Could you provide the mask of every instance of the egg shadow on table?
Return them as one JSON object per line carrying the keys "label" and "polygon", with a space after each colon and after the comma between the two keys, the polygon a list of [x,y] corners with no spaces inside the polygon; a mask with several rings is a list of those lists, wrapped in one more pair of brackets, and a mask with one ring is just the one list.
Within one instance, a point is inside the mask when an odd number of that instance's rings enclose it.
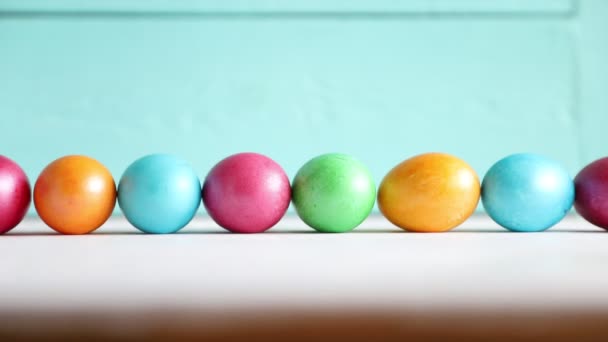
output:
{"label": "egg shadow on table", "polygon": [[29,236],[33,237],[38,236],[51,236],[58,235],[56,236],[61,236],[63,235],[55,232],[9,232],[4,234],[0,237],[0,238],[13,237],[20,237]]}
{"label": "egg shadow on table", "polygon": [[135,232],[123,231],[92,232],[85,234],[63,234],[53,231],[44,232],[36,231],[17,231],[11,232],[3,235],[7,237],[13,236],[24,237],[37,237],[46,236],[69,237],[78,237],[96,235],[144,235],[144,233],[136,231]]}
{"label": "egg shadow on table", "polygon": [[587,229],[563,228],[552,230],[553,229],[537,232],[518,232],[510,231],[505,229],[501,230],[488,228],[457,228],[453,230],[444,232],[415,232],[407,231],[395,228],[358,228],[351,231],[339,233],[330,233],[320,232],[313,229],[306,230],[299,228],[269,230],[261,233],[235,233],[225,230],[205,227],[202,230],[194,229],[167,234],[149,234],[136,230],[131,231],[119,230],[113,230],[95,231],[89,234],[75,235],[67,235],[51,231],[46,232],[34,231],[11,231],[2,236],[9,237],[14,236],[25,237],[48,236],[68,237],[73,236],[126,236],[131,235],[154,236],[181,235],[223,235],[244,236],[283,235],[318,235],[339,236],[347,234],[385,234],[389,233],[393,234],[420,235],[437,235],[457,233],[478,233],[482,234],[491,233],[522,234],[537,234],[542,233],[546,234],[565,233],[565,234],[586,233],[608,234],[608,231],[601,229]]}
{"label": "egg shadow on table", "polygon": [[522,232],[512,231],[505,229],[501,230],[489,229],[480,229],[465,228],[461,229],[455,229],[446,233],[496,233],[519,234],[538,234],[542,233],[546,234],[553,233],[607,233],[603,230],[599,230],[585,229],[585,230],[570,228],[550,229],[542,231],[532,232]]}
{"label": "egg shadow on table", "polygon": [[362,228],[357,228],[353,230],[345,232],[320,232],[310,228],[308,230],[292,229],[274,230],[270,230],[262,234],[307,234],[330,235],[358,234],[383,233],[401,233],[401,231],[393,229],[384,229]]}

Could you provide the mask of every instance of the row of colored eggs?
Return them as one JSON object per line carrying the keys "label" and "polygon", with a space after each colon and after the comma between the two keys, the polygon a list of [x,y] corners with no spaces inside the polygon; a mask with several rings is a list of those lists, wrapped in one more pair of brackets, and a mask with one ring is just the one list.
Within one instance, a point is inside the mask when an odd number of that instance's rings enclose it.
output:
{"label": "row of colored eggs", "polygon": [[[476,210],[480,197],[486,211],[492,219],[505,228],[515,231],[541,231],[549,228],[561,220],[573,206],[582,216],[593,224],[608,229],[608,158],[598,160],[588,165],[572,180],[561,165],[545,157],[534,154],[515,154],[502,159],[491,167],[480,184],[477,174],[467,163],[456,157],[442,153],[427,153],[410,158],[395,166],[384,178],[377,192],[371,174],[363,164],[351,156],[340,154],[325,154],[312,159],[302,166],[291,183],[281,166],[266,156],[255,153],[240,153],[224,159],[212,168],[202,186],[195,172],[188,163],[172,155],[162,154],[149,155],[137,160],[126,169],[117,187],[111,174],[101,163],[89,157],[77,155],[62,157],[49,164],[40,174],[35,184],[33,194],[35,207],[41,219],[54,230],[66,234],[85,234],[97,229],[110,217],[117,201],[126,218],[133,226],[146,233],[173,233],[187,225],[195,215],[202,201],[209,215],[221,226],[232,232],[245,233],[263,232],[276,224],[285,214],[291,201],[302,220],[319,232],[345,232],[354,229],[370,214],[377,198],[380,211],[389,221],[405,230],[424,232],[447,231],[461,224]],[[9,231],[23,219],[31,203],[31,188],[25,173],[14,161],[0,155],[0,234]]]}

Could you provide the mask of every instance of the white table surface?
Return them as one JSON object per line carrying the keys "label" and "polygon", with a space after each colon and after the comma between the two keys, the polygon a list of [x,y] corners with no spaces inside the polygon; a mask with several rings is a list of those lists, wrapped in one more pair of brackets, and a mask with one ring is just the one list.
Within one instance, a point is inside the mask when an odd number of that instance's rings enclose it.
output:
{"label": "white table surface", "polygon": [[418,310],[518,310],[589,309],[608,310],[608,233],[572,215],[552,229],[541,233],[508,233],[481,214],[468,220],[464,225],[448,233],[406,233],[393,226],[380,216],[373,216],[353,232],[340,234],[317,234],[293,216],[286,217],[278,226],[263,234],[245,235],[226,233],[205,217],[199,217],[180,233],[169,235],[149,235],[140,233],[119,217],[114,217],[93,235],[63,236],[54,233],[35,218],[29,218],[10,233],[0,237],[0,309],[4,312],[22,311],[33,312],[143,310],[161,308],[206,311],[282,308],[378,308]]}

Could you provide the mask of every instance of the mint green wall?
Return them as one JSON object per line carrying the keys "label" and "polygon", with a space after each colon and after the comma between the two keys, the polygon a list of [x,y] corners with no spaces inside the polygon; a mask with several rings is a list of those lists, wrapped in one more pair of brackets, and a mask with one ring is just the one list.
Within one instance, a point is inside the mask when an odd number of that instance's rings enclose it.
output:
{"label": "mint green wall", "polygon": [[192,0],[170,1],[110,0],[1,0],[0,5],[0,152],[21,163],[33,180],[49,161],[66,154],[89,154],[106,164],[118,178],[129,163],[146,153],[171,151],[191,161],[203,178],[211,166],[226,155],[241,151],[262,151],[282,164],[291,177],[307,159],[324,152],[337,151],[353,154],[367,163],[378,181],[393,165],[412,155],[428,151],[446,151],[468,160],[482,174],[498,159],[513,152],[528,151],[546,154],[564,163],[573,174],[584,164],[608,153],[604,130],[608,128],[608,0],[422,0],[410,1],[372,0],[214,1]]}

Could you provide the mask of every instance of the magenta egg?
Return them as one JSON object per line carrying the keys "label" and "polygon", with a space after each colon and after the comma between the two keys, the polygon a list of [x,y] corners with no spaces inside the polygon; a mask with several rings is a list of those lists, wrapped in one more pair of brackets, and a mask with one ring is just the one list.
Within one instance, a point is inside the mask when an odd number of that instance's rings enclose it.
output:
{"label": "magenta egg", "polygon": [[31,202],[31,189],[29,181],[25,173],[19,165],[9,158],[0,155],[0,234],[6,233],[15,227],[22,221],[28,210]]}
{"label": "magenta egg", "polygon": [[291,197],[291,189],[289,179],[282,167],[271,159],[263,155],[255,153],[239,153],[226,158],[213,167],[205,179],[202,191],[202,197],[205,208],[214,221],[227,230],[237,233],[257,233],[265,231],[275,225],[284,215],[289,206]]}
{"label": "magenta egg", "polygon": [[604,157],[589,164],[582,169],[577,175],[574,180],[575,186],[575,198],[574,207],[579,214],[589,222],[604,229],[608,230],[608,157]]}

